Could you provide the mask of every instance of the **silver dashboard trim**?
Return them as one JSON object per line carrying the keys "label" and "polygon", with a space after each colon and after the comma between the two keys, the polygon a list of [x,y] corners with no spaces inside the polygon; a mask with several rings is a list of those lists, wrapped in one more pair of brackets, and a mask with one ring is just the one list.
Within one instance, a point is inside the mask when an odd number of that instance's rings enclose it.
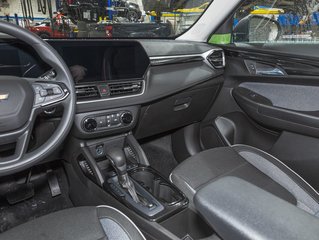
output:
{"label": "silver dashboard trim", "polygon": [[[203,57],[206,64],[210,65],[213,69],[220,69],[224,68],[226,64],[225,57],[225,53],[222,49],[213,49],[210,51],[208,51],[202,54]],[[218,67],[217,66],[213,66],[213,64],[208,60],[208,56],[215,52],[216,51],[220,51],[222,50],[222,57],[223,65]]]}
{"label": "silver dashboard trim", "polygon": [[[219,69],[225,67],[225,56],[224,51],[222,52],[223,56],[223,66],[219,67],[215,67],[209,62],[207,58],[208,56],[216,51],[219,51],[223,49],[217,48],[216,49],[212,49],[200,54],[195,54],[179,55],[159,56],[150,57],[151,66],[157,66],[170,64],[187,62],[198,61],[203,61],[210,67],[214,69]],[[163,62],[158,62],[158,61],[162,61]]]}
{"label": "silver dashboard trim", "polygon": [[185,55],[181,56],[165,56],[164,58],[160,57],[152,57],[150,58],[151,64],[151,66],[159,66],[173,64],[191,62],[202,61],[205,59],[200,55],[192,55],[188,56]]}

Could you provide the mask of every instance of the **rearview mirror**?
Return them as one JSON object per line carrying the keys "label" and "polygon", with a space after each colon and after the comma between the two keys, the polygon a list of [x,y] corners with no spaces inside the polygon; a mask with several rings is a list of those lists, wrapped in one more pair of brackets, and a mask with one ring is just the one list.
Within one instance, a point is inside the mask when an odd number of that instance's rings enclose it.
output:
{"label": "rearview mirror", "polygon": [[233,36],[234,42],[253,42],[257,43],[259,42],[263,43],[266,42],[270,42],[278,40],[281,34],[281,28],[279,24],[276,20],[264,16],[254,15],[250,15],[239,21],[239,22],[235,27],[233,32]]}

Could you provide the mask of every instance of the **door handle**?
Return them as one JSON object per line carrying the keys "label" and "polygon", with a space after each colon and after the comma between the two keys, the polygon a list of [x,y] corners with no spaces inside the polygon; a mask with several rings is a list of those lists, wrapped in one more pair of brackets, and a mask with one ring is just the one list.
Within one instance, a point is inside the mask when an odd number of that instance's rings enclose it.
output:
{"label": "door handle", "polygon": [[281,68],[282,67],[272,65],[272,64],[258,62],[249,60],[245,60],[245,64],[250,74],[254,75],[269,76],[284,76],[288,74]]}
{"label": "door handle", "polygon": [[282,70],[277,67],[268,67],[266,68],[256,68],[256,75],[277,76],[282,76],[286,75],[283,70]]}
{"label": "door handle", "polygon": [[186,109],[190,106],[192,99],[191,97],[186,97],[188,98],[177,99],[174,104],[174,111],[178,111]]}

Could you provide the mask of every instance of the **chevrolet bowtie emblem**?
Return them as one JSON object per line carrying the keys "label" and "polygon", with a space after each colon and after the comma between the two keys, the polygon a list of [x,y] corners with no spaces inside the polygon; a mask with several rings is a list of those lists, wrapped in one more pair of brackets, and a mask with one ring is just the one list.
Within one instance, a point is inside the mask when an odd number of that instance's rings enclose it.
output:
{"label": "chevrolet bowtie emblem", "polygon": [[0,101],[5,100],[7,100],[9,96],[9,93],[0,93]]}

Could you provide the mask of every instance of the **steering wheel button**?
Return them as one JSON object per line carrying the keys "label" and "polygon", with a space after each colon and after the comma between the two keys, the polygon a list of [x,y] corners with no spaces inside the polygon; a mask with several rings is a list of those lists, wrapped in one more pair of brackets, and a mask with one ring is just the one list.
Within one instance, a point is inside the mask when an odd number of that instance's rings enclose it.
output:
{"label": "steering wheel button", "polygon": [[51,84],[47,83],[42,85],[45,87],[43,88],[47,89],[51,89],[57,86],[55,85],[57,84]]}
{"label": "steering wheel button", "polygon": [[49,96],[54,95],[53,89],[49,88],[51,89],[47,89],[47,95],[51,95]]}
{"label": "steering wheel button", "polygon": [[33,89],[34,89],[35,93],[40,93],[41,89],[42,90],[44,89],[40,86],[42,85],[32,85]]}
{"label": "steering wheel button", "polygon": [[43,97],[39,94],[36,94],[35,100],[35,104],[43,103],[45,101],[45,97]]}
{"label": "steering wheel button", "polygon": [[58,87],[54,87],[53,90],[53,94],[58,95],[58,94],[62,94],[62,90]]}
{"label": "steering wheel button", "polygon": [[39,92],[41,97],[44,97],[48,95],[48,94],[47,90],[40,90],[40,92]]}
{"label": "steering wheel button", "polygon": [[51,101],[60,97],[59,95],[50,95],[52,96],[47,96],[46,99],[46,101]]}

